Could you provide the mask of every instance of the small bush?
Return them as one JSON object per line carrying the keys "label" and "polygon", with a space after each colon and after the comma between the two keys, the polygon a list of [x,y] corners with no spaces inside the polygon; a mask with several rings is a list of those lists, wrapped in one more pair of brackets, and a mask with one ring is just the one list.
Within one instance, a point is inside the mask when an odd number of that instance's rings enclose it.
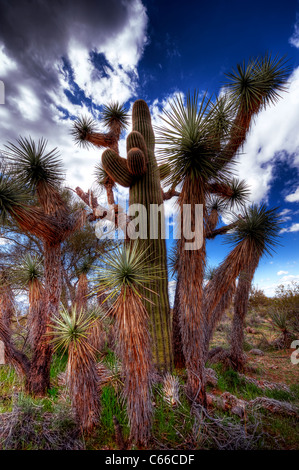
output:
{"label": "small bush", "polygon": [[21,396],[18,402],[14,407],[12,412],[0,415],[0,449],[7,450],[79,450],[84,448],[83,443],[80,439],[80,432],[69,409],[65,407],[57,406],[49,412],[44,405],[36,405],[30,398]]}

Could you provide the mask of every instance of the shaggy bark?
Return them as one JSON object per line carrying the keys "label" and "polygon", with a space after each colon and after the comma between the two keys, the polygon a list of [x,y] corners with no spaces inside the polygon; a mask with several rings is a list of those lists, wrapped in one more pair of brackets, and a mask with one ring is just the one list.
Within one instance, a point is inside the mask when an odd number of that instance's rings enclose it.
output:
{"label": "shaggy bark", "polygon": [[[205,336],[205,351],[204,353],[206,361],[208,357],[209,345],[211,340],[215,329],[217,325],[221,320],[226,310],[229,306],[232,301],[233,296],[235,291],[235,282],[229,288],[227,292],[224,293],[220,300],[218,304],[214,309],[210,317],[210,321],[207,324],[205,330],[206,335]],[[213,283],[213,279],[209,282]],[[205,297],[205,303],[207,300]],[[206,310],[206,304],[205,306],[205,312]]]}
{"label": "shaggy bark", "polygon": [[251,283],[260,258],[256,256],[243,272],[240,275],[234,301],[234,313],[231,336],[231,346],[230,357],[234,370],[241,371],[244,369],[246,361],[246,357],[243,350],[244,336],[244,322],[248,309],[248,305]]}
{"label": "shaggy bark", "polygon": [[50,322],[52,317],[58,316],[59,310],[59,304],[61,292],[61,250],[60,243],[54,246],[44,242],[44,252],[45,258],[44,262],[45,274],[45,281],[44,298],[41,303],[41,307],[39,310],[39,319],[34,341],[34,350],[29,373],[27,377],[26,388],[29,393],[35,396],[45,396],[50,385],[50,370],[53,351],[47,336],[50,331]]}
{"label": "shaggy bark", "polygon": [[179,319],[182,338],[184,356],[186,361],[187,373],[187,394],[190,400],[206,407],[205,377],[204,374],[204,353],[205,323],[203,307],[203,283],[206,254],[205,241],[203,237],[201,248],[193,250],[187,249],[186,244],[191,241],[185,239],[183,230],[184,224],[189,223],[191,231],[195,233],[195,204],[204,204],[205,197],[198,185],[188,178],[184,183],[179,200],[181,214],[183,214],[183,205],[192,201],[190,221],[184,220],[181,216],[181,234],[183,235],[179,241],[178,250],[179,248],[178,277],[180,280],[178,293],[181,307],[179,311],[180,316]]}
{"label": "shaggy bark", "polygon": [[180,320],[179,322],[180,314],[180,303],[179,299],[180,293],[179,279],[178,279],[176,287],[174,303],[173,311],[172,324],[172,340],[173,346],[174,364],[175,368],[180,369],[184,369],[186,366],[185,358],[184,356],[182,342],[182,337],[180,327]]}
{"label": "shaggy bark", "polygon": [[43,307],[42,303],[42,299],[44,295],[44,291],[43,287],[41,283],[38,279],[34,279],[33,281],[29,283],[29,310],[27,319],[28,339],[30,345],[33,352],[36,345],[36,339],[39,329],[39,324],[42,313],[42,309]]}
{"label": "shaggy bark", "polygon": [[153,369],[151,349],[151,344],[148,327],[148,314],[141,300],[131,289],[127,288],[126,293],[122,290],[119,298],[115,307],[115,322],[116,346],[116,351],[122,362],[124,377],[124,396],[127,402],[127,410],[130,426],[130,438],[139,445],[146,445],[149,439],[152,421],[151,377]]}
{"label": "shaggy bark", "polygon": [[72,407],[75,412],[76,418],[78,422],[85,431],[91,431],[94,426],[98,423],[100,412],[100,402],[98,390],[99,384],[99,379],[96,367],[96,362],[94,354],[91,349],[83,344],[77,343],[79,344],[72,344],[69,351],[69,355],[66,373],[66,383],[70,393]]}
{"label": "shaggy bark", "polygon": [[28,372],[30,367],[30,363],[27,357],[21,352],[16,348],[12,340],[11,323],[12,318],[14,310],[14,303],[13,294],[10,285],[6,283],[3,283],[0,288],[0,340],[4,343],[5,355],[5,362],[12,365],[21,375],[26,375]]}
{"label": "shaggy bark", "polygon": [[85,273],[81,273],[79,277],[76,294],[76,298],[75,303],[76,301],[77,309],[78,311],[87,309],[88,293],[88,284],[87,277]]}

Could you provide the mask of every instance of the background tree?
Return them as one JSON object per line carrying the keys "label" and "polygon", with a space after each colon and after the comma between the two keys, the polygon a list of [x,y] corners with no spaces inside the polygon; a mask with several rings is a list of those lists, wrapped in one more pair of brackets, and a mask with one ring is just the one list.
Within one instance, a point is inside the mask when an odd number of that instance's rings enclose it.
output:
{"label": "background tree", "polygon": [[44,287],[43,306],[40,310],[39,335],[31,362],[30,373],[27,377],[27,390],[34,395],[45,395],[50,383],[50,368],[52,353],[52,346],[44,339],[52,315],[57,315],[60,300],[61,288],[61,244],[69,235],[83,224],[86,216],[81,208],[74,215],[62,197],[60,187],[63,177],[61,162],[55,149],[46,154],[46,141],[42,139],[36,144],[33,140],[20,138],[16,143],[7,145],[5,155],[9,163],[9,172],[1,174],[1,189],[0,193],[2,218],[13,217],[22,230],[36,236],[42,241],[44,261]]}
{"label": "background tree", "polygon": [[231,343],[230,360],[234,369],[241,371],[243,370],[246,362],[246,358],[243,351],[244,335],[244,323],[248,308],[248,304],[252,280],[260,260],[264,253],[270,253],[277,244],[277,239],[280,228],[280,222],[278,214],[275,210],[267,210],[265,205],[258,206],[254,205],[245,210],[243,217],[230,237],[235,242],[240,242],[247,238],[249,240],[248,247],[248,258],[246,267],[240,274],[237,288],[234,300],[234,310],[233,325],[231,337]]}
{"label": "background tree", "polygon": [[[204,345],[211,334],[207,332],[207,319],[215,318],[215,311],[219,302],[231,287],[231,281],[213,299],[211,289],[209,298],[204,301],[203,292],[203,279],[206,255],[205,250],[205,241],[207,237],[213,238],[213,234],[217,221],[217,206],[208,214],[207,203],[212,194],[217,195],[229,201],[242,196],[243,189],[241,184],[234,179],[229,181],[231,165],[237,152],[244,143],[253,117],[266,105],[277,100],[280,92],[284,90],[288,71],[284,61],[267,55],[263,58],[250,61],[247,67],[238,65],[237,70],[229,74],[230,82],[227,88],[227,93],[213,104],[205,95],[199,105],[198,95],[187,95],[186,106],[180,95],[170,105],[170,111],[164,111],[163,119],[164,125],[159,128],[159,141],[161,145],[162,162],[169,165],[171,171],[165,181],[173,188],[181,187],[178,203],[182,217],[184,204],[191,204],[191,228],[195,229],[195,204],[202,204],[203,214],[204,233],[202,246],[197,250],[188,252],[185,248],[186,241],[183,236],[179,243],[178,278],[177,286],[180,310],[179,314],[184,353],[188,372],[188,390],[191,399],[206,405],[204,370]],[[208,308],[208,312],[204,311],[204,305]],[[232,272],[228,277],[233,280]]]}

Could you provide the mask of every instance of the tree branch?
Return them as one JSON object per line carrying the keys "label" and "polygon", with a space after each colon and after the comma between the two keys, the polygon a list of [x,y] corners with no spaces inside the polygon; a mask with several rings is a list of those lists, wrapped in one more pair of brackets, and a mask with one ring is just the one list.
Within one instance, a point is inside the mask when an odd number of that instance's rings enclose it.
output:
{"label": "tree branch", "polygon": [[[221,235],[225,234],[230,230],[231,230],[237,226],[238,222],[239,221],[236,221],[228,225],[222,227],[218,229],[213,230],[209,232],[207,232],[206,238],[209,239],[214,239],[217,235]],[[239,218],[241,218],[241,215],[238,215]]]}
{"label": "tree branch", "polygon": [[164,200],[168,200],[175,196],[180,196],[180,193],[175,190],[174,188],[170,188],[167,192],[162,191],[163,199]]}

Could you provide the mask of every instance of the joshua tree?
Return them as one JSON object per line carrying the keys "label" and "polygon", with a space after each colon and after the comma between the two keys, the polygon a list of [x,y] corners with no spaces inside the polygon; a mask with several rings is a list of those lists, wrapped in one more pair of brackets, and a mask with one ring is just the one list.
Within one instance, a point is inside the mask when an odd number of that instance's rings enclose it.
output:
{"label": "joshua tree", "polygon": [[44,395],[49,386],[52,349],[50,344],[45,340],[45,336],[51,316],[57,315],[59,305],[61,289],[61,243],[74,231],[82,225],[85,219],[82,209],[73,215],[61,195],[60,185],[62,181],[62,166],[55,149],[46,154],[46,141],[42,139],[37,144],[31,139],[19,138],[17,145],[10,143],[5,154],[10,164],[8,173],[2,172],[0,176],[0,204],[2,221],[11,216],[25,233],[29,232],[43,241],[44,270],[44,287],[43,306],[40,310],[41,314],[39,324],[39,340],[36,344],[30,367],[30,374],[27,378],[27,387],[29,392],[38,395]]}
{"label": "joshua tree", "polygon": [[[157,270],[161,268],[166,271],[166,247],[165,240],[161,238],[161,227],[163,223],[163,210],[156,228],[158,237],[154,239],[150,235],[153,231],[154,222],[150,217],[150,206],[154,204],[163,207],[163,197],[167,198],[172,195],[163,195],[160,183],[160,175],[154,153],[155,139],[152,127],[150,114],[147,104],[142,100],[138,100],[133,104],[132,121],[133,131],[127,136],[127,159],[120,157],[118,149],[118,140],[122,129],[127,123],[127,117],[124,111],[120,106],[115,104],[104,108],[104,122],[108,127],[109,131],[106,135],[96,132],[94,123],[86,119],[77,120],[74,126],[74,136],[81,143],[89,143],[102,147],[110,147],[102,154],[102,165],[98,178],[107,190],[109,204],[114,204],[112,187],[116,183],[129,188],[129,204],[143,204],[147,211],[146,220],[140,219],[140,226],[145,227],[147,240],[141,240],[143,246],[148,246],[152,264],[157,265]],[[150,330],[153,341],[153,358],[157,367],[161,369],[172,368],[172,353],[170,333],[170,315],[168,295],[168,284],[167,275],[162,279],[155,278],[152,282],[151,289],[158,294],[158,297],[147,291],[152,303],[145,304],[150,317]],[[90,198],[77,187],[77,192],[87,203]]]}
{"label": "joshua tree", "polygon": [[[228,269],[226,286],[220,277],[216,277],[221,285],[217,285],[216,294],[209,289],[203,295],[203,279],[206,255],[205,250],[205,238],[213,238],[217,232],[214,228],[217,221],[217,206],[208,213],[207,204],[212,193],[228,200],[242,200],[244,196],[244,183],[240,184],[234,180],[229,181],[230,173],[230,166],[237,152],[244,143],[253,117],[266,105],[277,100],[280,91],[284,90],[288,70],[282,60],[267,55],[262,59],[253,60],[246,66],[238,66],[236,71],[229,74],[230,82],[227,94],[218,99],[214,105],[205,96],[199,106],[197,94],[187,96],[186,107],[181,96],[176,97],[169,112],[165,111],[163,116],[164,124],[159,131],[160,143],[164,145],[161,151],[163,164],[169,164],[170,172],[165,181],[173,188],[181,186],[178,204],[182,215],[184,204],[191,204],[191,230],[195,230],[195,204],[203,204],[203,242],[197,250],[187,251],[185,247],[187,241],[183,236],[179,242],[178,276],[177,291],[179,298],[179,319],[188,374],[188,391],[191,399],[206,405],[204,370],[205,353],[204,349],[211,332],[207,333],[207,324],[219,315],[219,301],[226,303],[229,299],[228,290],[232,288],[232,283],[236,278],[230,267],[231,254],[221,267]],[[218,233],[226,233],[230,226]],[[240,273],[241,263],[235,272]],[[243,256],[242,249],[237,255]],[[226,301],[222,295],[227,295]]]}
{"label": "joshua tree", "polygon": [[[168,164],[170,168],[169,176],[164,181],[172,187],[181,186],[181,190],[178,200],[181,215],[181,237],[178,242],[177,276],[178,274],[177,293],[180,308],[179,315],[179,320],[188,375],[188,395],[205,405],[203,342],[204,344],[204,335],[203,284],[206,257],[205,240],[207,232],[211,232],[212,222],[207,209],[207,200],[210,196],[211,190],[211,181],[215,185],[222,183],[229,173],[225,168],[225,153],[223,147],[223,140],[219,134],[219,110],[217,104],[213,106],[210,100],[204,99],[199,106],[199,97],[196,92],[193,96],[188,95],[186,107],[181,96],[177,97],[171,105],[171,112],[165,112],[163,118],[165,126],[160,128],[160,143],[164,145],[161,152],[164,157],[162,162]],[[191,242],[184,235],[184,224],[186,220],[183,215],[184,205],[191,207],[190,223],[192,232],[195,233],[195,228],[201,221],[195,219],[196,205],[202,205],[204,226],[203,231],[202,243],[194,249],[188,249],[187,244]],[[227,198],[232,200],[236,196],[228,181],[225,188],[229,188]],[[222,135],[227,130],[223,128]]]}
{"label": "joshua tree", "polygon": [[39,339],[39,323],[42,316],[41,309],[43,306],[42,299],[44,294],[44,290],[42,282],[43,273],[40,259],[36,255],[32,256],[28,253],[23,256],[20,263],[13,270],[13,281],[22,289],[28,289],[29,299],[29,309],[27,319],[28,340],[33,352]]}
{"label": "joshua tree", "polygon": [[72,405],[78,422],[84,431],[90,431],[98,423],[100,412],[99,383],[99,378],[96,366],[96,350],[90,345],[89,340],[90,331],[93,326],[95,319],[93,315],[89,315],[81,311],[78,312],[76,308],[72,308],[70,313],[64,309],[61,312],[60,317],[53,317],[53,331],[54,337],[52,341],[55,345],[55,349],[59,350],[63,353],[68,351],[68,361],[66,371],[66,384],[69,390]]}
{"label": "joshua tree", "polygon": [[124,396],[126,400],[131,432],[131,439],[137,443],[142,445],[146,444],[150,436],[152,417],[151,382],[152,365],[151,342],[148,327],[148,314],[142,301],[152,301],[144,297],[144,292],[153,293],[150,287],[156,276],[162,276],[164,273],[158,272],[149,263],[150,257],[147,251],[141,250],[136,243],[125,245],[114,252],[104,257],[103,266],[99,270],[97,279],[101,287],[104,285],[111,298],[117,297],[112,309],[115,320],[116,351],[122,362],[122,369],[124,377]]}
{"label": "joshua tree", "polygon": [[264,205],[261,206],[252,206],[246,209],[243,217],[239,222],[235,230],[230,236],[235,243],[241,243],[248,239],[248,254],[247,263],[244,270],[241,272],[234,300],[234,310],[233,325],[231,337],[231,345],[230,358],[233,368],[237,370],[243,370],[246,360],[243,353],[244,331],[244,323],[248,308],[248,303],[251,285],[254,274],[260,260],[264,253],[271,253],[273,246],[277,245],[277,239],[280,226],[279,221],[279,217],[275,210],[267,210]]}
{"label": "joshua tree", "polygon": [[91,268],[92,264],[95,259],[88,257],[83,259],[79,265],[77,269],[78,280],[76,292],[75,302],[77,306],[77,310],[87,310],[88,302],[88,296],[89,292],[88,287],[88,280],[87,275]]}
{"label": "joshua tree", "polygon": [[228,144],[227,154],[232,158],[245,142],[248,131],[252,123],[253,118],[264,108],[268,105],[276,103],[280,97],[279,93],[286,90],[286,83],[290,70],[286,63],[285,58],[272,57],[271,54],[267,54],[262,58],[250,60],[246,67],[245,62],[238,64],[236,69],[226,75],[229,79],[228,88],[232,99],[237,108],[237,112],[235,117],[233,126],[235,130]]}
{"label": "joshua tree", "polygon": [[244,320],[247,312],[250,289],[252,280],[260,259],[264,253],[270,253],[276,244],[279,228],[279,218],[275,209],[267,210],[264,205],[259,206],[253,205],[245,210],[234,229],[228,236],[235,247],[217,270],[212,280],[206,287],[206,304],[207,320],[210,327],[210,336],[218,320],[219,321],[226,305],[221,310],[213,305],[221,306],[227,297],[232,298],[231,290],[235,290],[235,281],[239,276],[239,280],[234,299],[234,307],[233,330],[231,338],[231,351],[224,351],[220,348],[211,351],[208,356],[214,360],[224,360],[237,370],[243,369],[245,362],[243,350],[244,329]]}
{"label": "joshua tree", "polygon": [[5,362],[13,365],[20,374],[28,374],[30,366],[28,358],[16,348],[12,340],[11,322],[15,311],[14,298],[13,292],[11,286],[10,280],[7,275],[7,273],[2,272],[0,278],[0,338],[5,347]]}

